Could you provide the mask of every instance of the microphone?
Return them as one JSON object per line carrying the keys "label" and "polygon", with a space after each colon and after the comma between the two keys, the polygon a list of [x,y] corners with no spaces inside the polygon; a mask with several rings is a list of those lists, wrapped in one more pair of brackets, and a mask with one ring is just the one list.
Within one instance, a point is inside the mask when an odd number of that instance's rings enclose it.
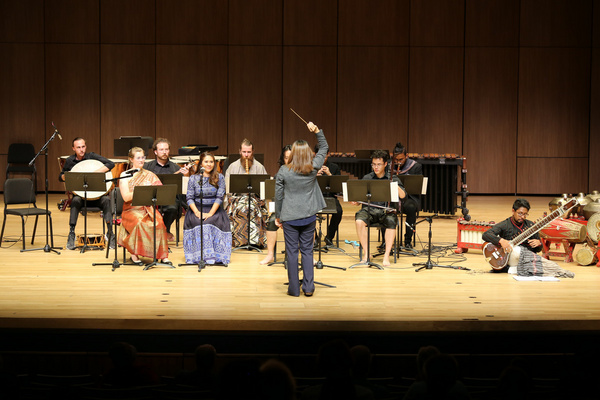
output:
{"label": "microphone", "polygon": [[53,121],[51,124],[54,129],[55,133],[56,133],[60,140],[62,140],[62,136],[60,134],[58,130],[54,124]]}
{"label": "microphone", "polygon": [[138,168],[134,168],[132,169],[127,170],[123,173],[128,174],[133,174],[141,170]]}
{"label": "microphone", "polygon": [[204,173],[205,172],[205,168],[204,167],[200,167],[200,173]]}

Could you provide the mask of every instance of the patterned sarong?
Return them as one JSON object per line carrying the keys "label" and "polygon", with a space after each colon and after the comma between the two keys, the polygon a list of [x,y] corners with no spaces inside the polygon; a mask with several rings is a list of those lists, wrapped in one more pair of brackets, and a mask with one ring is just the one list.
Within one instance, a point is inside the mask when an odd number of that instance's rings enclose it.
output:
{"label": "patterned sarong", "polygon": [[[226,209],[230,220],[233,243],[233,247],[243,246],[248,244],[248,195],[244,195],[228,194],[226,198]],[[250,196],[251,214],[250,219],[250,244],[262,248],[266,246],[266,231],[268,212],[264,201],[259,199],[252,193]]]}
{"label": "patterned sarong", "polygon": [[562,278],[574,278],[575,274],[573,272],[563,269],[555,262],[544,258],[536,254],[525,248],[521,248],[517,269],[517,274],[520,276],[542,276]]}

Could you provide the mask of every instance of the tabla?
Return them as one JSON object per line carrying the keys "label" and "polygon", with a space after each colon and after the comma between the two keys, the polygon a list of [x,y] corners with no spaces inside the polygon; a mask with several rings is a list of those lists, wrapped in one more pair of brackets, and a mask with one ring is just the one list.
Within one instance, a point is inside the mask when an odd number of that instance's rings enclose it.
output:
{"label": "tabla", "polygon": [[250,205],[251,209],[250,222],[250,243],[248,243],[248,195],[243,195],[227,194],[225,208],[230,220],[233,244],[232,242],[233,247],[238,247],[250,244],[259,247],[266,247],[266,231],[268,212],[264,201],[259,199],[253,194],[250,195]]}
{"label": "tabla", "polygon": [[586,225],[571,220],[567,220],[562,218],[557,218],[540,231],[540,237],[544,239],[555,240],[566,240],[572,243],[581,243],[585,242],[587,233]]}

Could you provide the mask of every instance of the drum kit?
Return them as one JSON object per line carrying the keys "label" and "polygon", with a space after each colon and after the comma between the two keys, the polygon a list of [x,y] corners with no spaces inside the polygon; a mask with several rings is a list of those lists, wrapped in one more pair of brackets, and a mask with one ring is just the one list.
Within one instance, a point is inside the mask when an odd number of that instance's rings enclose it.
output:
{"label": "drum kit", "polygon": [[[590,265],[594,263],[600,267],[600,249],[598,242],[600,235],[600,195],[597,190],[587,195],[580,193],[575,197],[580,205],[561,218],[555,220],[546,227],[540,231],[545,256],[556,256],[565,255],[565,262],[575,261],[581,265]],[[549,204],[550,211],[552,211],[572,198],[564,194],[552,200]],[[561,253],[550,252],[549,248],[551,244],[563,245],[565,252]],[[580,248],[573,258],[572,254],[576,244],[581,244]]]}

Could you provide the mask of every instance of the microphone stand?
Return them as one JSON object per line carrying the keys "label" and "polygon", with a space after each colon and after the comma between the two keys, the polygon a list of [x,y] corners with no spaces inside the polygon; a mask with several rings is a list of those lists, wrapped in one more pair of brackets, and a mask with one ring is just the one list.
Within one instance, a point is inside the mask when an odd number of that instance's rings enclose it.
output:
{"label": "microphone stand", "polygon": [[46,243],[43,248],[27,249],[22,249],[21,252],[42,250],[46,253],[53,252],[60,255],[60,252],[54,249],[62,249],[62,247],[54,247],[50,246],[49,241],[49,220],[50,214],[49,210],[48,183],[48,146],[55,138],[57,135],[62,141],[62,138],[53,123],[52,124],[54,128],[54,133],[29,163],[28,165],[31,166],[35,163],[36,160],[43,152],[45,156],[45,189],[46,211]]}
{"label": "microphone stand", "polygon": [[[200,272],[206,267],[206,263],[204,260],[203,243],[204,245],[203,226],[204,221],[203,216],[203,189],[204,177],[203,173],[204,168],[201,168],[199,184],[200,188],[199,194],[200,198],[200,235],[201,239],[200,244],[200,259],[197,263],[198,268],[198,272]],[[183,263],[182,264],[178,264],[178,266],[194,265],[195,264]]]}
{"label": "microphone stand", "polygon": [[429,222],[428,245],[428,258],[427,262],[423,263],[413,263],[413,266],[421,266],[414,271],[418,272],[424,269],[433,269],[433,267],[447,268],[461,270],[471,270],[468,268],[458,266],[446,265],[439,265],[431,261],[431,256],[432,246],[431,242],[432,236],[432,219],[438,215],[436,213],[435,215],[426,217],[422,220],[413,225],[415,226],[422,222],[427,221]]}

